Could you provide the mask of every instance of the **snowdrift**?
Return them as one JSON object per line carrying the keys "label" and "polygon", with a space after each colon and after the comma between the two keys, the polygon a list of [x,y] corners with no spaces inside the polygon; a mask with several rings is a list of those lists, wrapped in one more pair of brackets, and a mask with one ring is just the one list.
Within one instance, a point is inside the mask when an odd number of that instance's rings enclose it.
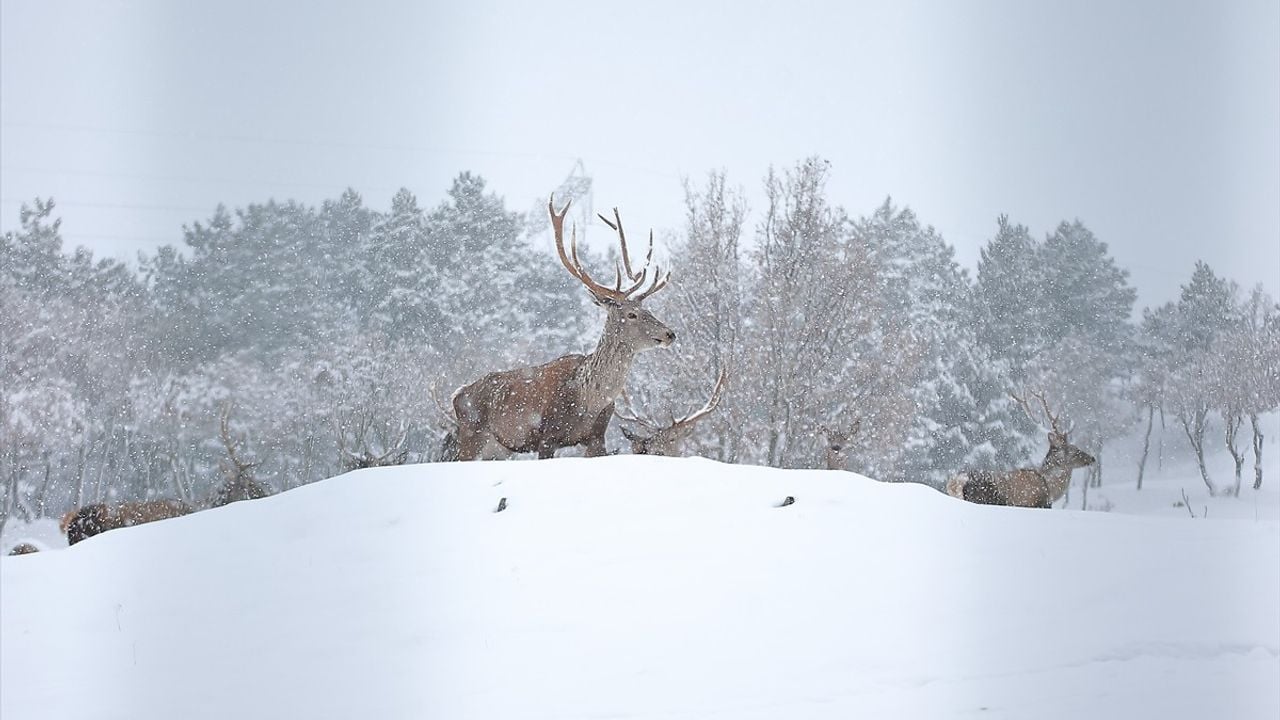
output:
{"label": "snowdrift", "polygon": [[578,718],[1125,717],[1277,717],[1280,713],[1280,526],[1273,522],[1172,520],[968,505],[921,486],[880,484],[850,473],[727,466],[704,460],[621,456],[588,460],[423,465],[356,472],[277,496],[102,535],[68,549],[0,560],[0,715],[9,720],[76,718]]}

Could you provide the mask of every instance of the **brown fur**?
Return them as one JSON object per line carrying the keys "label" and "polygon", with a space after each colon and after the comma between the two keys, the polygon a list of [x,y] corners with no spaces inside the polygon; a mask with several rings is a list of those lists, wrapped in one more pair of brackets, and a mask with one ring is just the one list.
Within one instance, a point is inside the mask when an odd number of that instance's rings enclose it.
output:
{"label": "brown fur", "polygon": [[[604,455],[604,432],[613,414],[612,402],[602,409],[591,408],[571,381],[587,359],[583,354],[571,354],[536,367],[492,373],[464,388],[454,398],[454,409],[461,429],[477,429],[458,438],[463,460],[482,456],[485,437],[478,430],[483,427],[495,442],[508,452],[537,452],[540,457],[551,457],[558,448],[587,443],[587,455]],[[513,418],[507,408],[520,408],[524,413]]]}
{"label": "brown fur", "polygon": [[153,500],[137,502],[125,502],[108,505],[103,503],[87,505],[64,515],[62,525],[69,544],[73,545],[87,538],[107,531],[190,514],[193,510],[186,504],[176,500]]}
{"label": "brown fur", "polygon": [[39,552],[39,548],[30,543],[20,543],[12,548],[8,554],[10,556],[14,556]]}

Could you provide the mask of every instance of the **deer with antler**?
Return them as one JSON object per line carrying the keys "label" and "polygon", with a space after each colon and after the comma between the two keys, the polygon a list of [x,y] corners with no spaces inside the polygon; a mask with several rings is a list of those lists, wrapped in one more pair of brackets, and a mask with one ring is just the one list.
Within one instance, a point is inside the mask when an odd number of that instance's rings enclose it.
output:
{"label": "deer with antler", "polygon": [[233,437],[230,427],[231,403],[226,403],[220,417],[220,438],[229,457],[220,465],[224,475],[223,482],[216,487],[207,500],[206,505],[211,508],[218,507],[235,502],[262,498],[272,494],[254,478],[254,470],[261,463],[244,459],[241,454],[244,443],[244,437]]}
{"label": "deer with antler", "polygon": [[622,420],[632,426],[622,425],[621,432],[630,441],[633,454],[642,454],[668,456],[679,456],[683,444],[691,434],[695,424],[715,410],[724,392],[727,376],[726,370],[722,368],[708,400],[701,408],[679,419],[672,417],[670,423],[663,425],[639,416],[633,412],[625,412],[615,409],[615,413]]}
{"label": "deer with antler", "polygon": [[635,353],[657,347],[668,347],[675,339],[675,333],[643,307],[642,302],[665,286],[670,278],[655,265],[649,276],[653,250],[652,230],[644,266],[638,271],[633,270],[618,209],[614,208],[614,221],[599,215],[617,234],[621,249],[621,264],[615,268],[615,282],[613,288],[594,280],[579,261],[574,227],[568,251],[565,246],[563,226],[570,202],[558,214],[552,200],[548,204],[558,256],[565,269],[587,289],[595,303],[606,311],[605,324],[595,350],[589,354],[569,354],[542,365],[492,373],[455,392],[452,401],[457,427],[457,459],[499,459],[518,452],[536,452],[539,458],[551,458],[559,448],[582,445],[588,457],[605,455],[605,432],[614,412],[614,401],[621,396]]}
{"label": "deer with antler", "polygon": [[1033,392],[1032,396],[1040,402],[1044,417],[1043,422],[1023,398],[1011,393],[1011,397],[1032,420],[1043,427],[1047,420],[1049,448],[1047,455],[1039,467],[1018,469],[1010,471],[971,471],[954,476],[946,484],[947,494],[973,503],[1038,508],[1048,508],[1065,494],[1070,482],[1072,470],[1089,466],[1097,462],[1093,456],[1069,442],[1069,428],[1063,428],[1059,415],[1054,415],[1042,392]]}
{"label": "deer with antler", "polygon": [[[402,422],[397,436],[393,441],[389,424],[375,422],[372,413],[353,413],[339,418],[335,423],[339,447],[339,466],[344,472],[368,468],[401,465],[407,461],[409,453],[407,442],[410,426]],[[372,430],[380,450],[374,450],[368,438]],[[352,445],[348,445],[348,431],[354,436]]]}

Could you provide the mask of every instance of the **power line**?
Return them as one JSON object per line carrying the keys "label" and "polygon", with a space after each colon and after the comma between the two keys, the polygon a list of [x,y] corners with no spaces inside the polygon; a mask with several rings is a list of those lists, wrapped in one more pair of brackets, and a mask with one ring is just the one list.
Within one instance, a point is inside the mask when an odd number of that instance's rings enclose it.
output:
{"label": "power line", "polygon": [[[0,165],[0,171],[58,175],[69,175],[89,177],[152,180],[160,182],[185,182],[235,185],[243,186],[256,185],[286,188],[310,188],[341,191],[354,186],[350,184],[291,182],[250,179],[237,179],[221,177],[201,177],[81,170],[62,170],[51,168],[37,168]],[[400,187],[362,185],[363,188],[378,191],[397,191]]]}
{"label": "power line", "polygon": [[52,130],[168,138],[191,141],[206,141],[319,147],[405,151],[445,154],[467,154],[516,157],[574,159],[567,155],[551,155],[541,152],[493,151],[452,147],[390,143],[373,143],[331,139],[289,138],[246,135],[181,132],[145,129],[109,128],[100,126],[48,123],[4,122],[0,127],[40,130]]}
{"label": "power line", "polygon": [[[171,212],[188,212],[213,213],[216,207],[203,207],[156,205],[146,205],[123,203],[103,203],[55,200],[55,207],[74,207],[104,209],[120,209]],[[1,203],[13,205],[19,205],[30,202],[30,198],[19,199],[9,198],[0,198]]]}
{"label": "power line", "polygon": [[[390,143],[357,142],[331,139],[286,138],[248,135],[228,135],[143,129],[111,128],[87,125],[47,123],[4,122],[0,127],[40,130],[52,130],[168,138],[181,140],[286,145],[313,147],[386,150],[401,152],[414,152],[461,156],[480,156],[533,159],[544,162],[576,162],[578,157],[568,153],[555,153],[467,148],[452,146],[438,146]],[[602,164],[670,179],[680,179],[680,174],[656,168],[642,166],[601,157],[590,157],[592,165]]]}

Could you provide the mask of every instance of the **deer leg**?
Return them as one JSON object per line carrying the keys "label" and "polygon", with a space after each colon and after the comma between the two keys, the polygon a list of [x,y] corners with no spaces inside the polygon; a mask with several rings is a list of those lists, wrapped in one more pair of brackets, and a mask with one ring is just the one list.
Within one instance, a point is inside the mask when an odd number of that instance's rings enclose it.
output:
{"label": "deer leg", "polygon": [[600,457],[608,454],[604,438],[600,437],[590,439],[585,445],[584,457]]}
{"label": "deer leg", "polygon": [[481,459],[486,460],[504,460],[510,458],[514,453],[500,443],[492,436],[486,436],[486,440],[481,452]]}
{"label": "deer leg", "polygon": [[598,416],[592,427],[591,434],[584,444],[586,457],[600,457],[608,454],[605,442],[605,437],[608,426],[613,416],[614,406],[610,403]]}
{"label": "deer leg", "polygon": [[480,431],[460,424],[457,434],[456,443],[457,460],[466,461],[479,459],[485,447],[487,438]]}

